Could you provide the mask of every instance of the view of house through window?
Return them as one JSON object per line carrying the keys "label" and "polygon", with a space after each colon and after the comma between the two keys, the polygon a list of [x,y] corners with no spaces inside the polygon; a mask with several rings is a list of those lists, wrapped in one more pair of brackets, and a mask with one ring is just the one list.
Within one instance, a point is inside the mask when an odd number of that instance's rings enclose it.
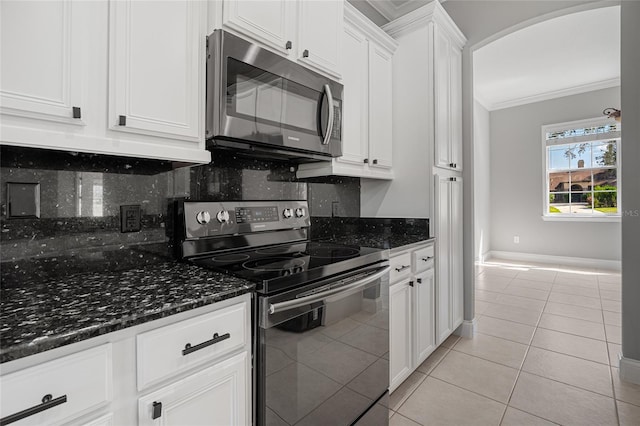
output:
{"label": "view of house through window", "polygon": [[620,124],[601,120],[584,121],[543,127],[546,163],[544,216],[599,217],[619,215],[620,202],[618,165],[619,161]]}

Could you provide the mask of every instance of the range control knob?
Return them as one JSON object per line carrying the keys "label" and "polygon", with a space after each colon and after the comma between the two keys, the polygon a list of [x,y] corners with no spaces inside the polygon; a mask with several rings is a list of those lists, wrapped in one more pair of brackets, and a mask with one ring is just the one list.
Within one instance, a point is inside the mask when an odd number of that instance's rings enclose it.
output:
{"label": "range control knob", "polygon": [[211,219],[210,213],[207,211],[201,211],[196,214],[196,219],[199,224],[203,225],[208,223]]}
{"label": "range control knob", "polygon": [[305,211],[304,208],[298,207],[300,208],[296,208],[295,212],[295,216],[298,218],[300,218],[304,216],[305,215]]}
{"label": "range control knob", "polygon": [[285,208],[283,211],[283,217],[289,219],[287,218],[291,218],[293,215],[293,210],[290,208]]}
{"label": "range control knob", "polygon": [[217,213],[216,217],[219,223],[225,223],[229,221],[230,216],[228,211],[222,210]]}

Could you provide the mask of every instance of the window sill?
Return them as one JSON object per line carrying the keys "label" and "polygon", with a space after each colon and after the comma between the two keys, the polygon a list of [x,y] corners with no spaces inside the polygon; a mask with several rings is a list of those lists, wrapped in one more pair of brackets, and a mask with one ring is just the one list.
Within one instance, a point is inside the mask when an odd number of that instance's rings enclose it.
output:
{"label": "window sill", "polygon": [[542,215],[542,220],[545,221],[572,222],[599,222],[603,223],[616,222],[621,222],[621,215],[609,216],[595,216],[565,215]]}

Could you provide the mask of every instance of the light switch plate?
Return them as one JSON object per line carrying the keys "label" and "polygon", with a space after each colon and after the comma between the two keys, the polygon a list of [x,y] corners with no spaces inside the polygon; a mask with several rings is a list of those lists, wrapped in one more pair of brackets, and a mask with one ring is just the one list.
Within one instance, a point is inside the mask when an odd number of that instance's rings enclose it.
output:
{"label": "light switch plate", "polygon": [[7,219],[24,218],[40,218],[40,183],[7,183],[7,202],[8,206],[7,211]]}

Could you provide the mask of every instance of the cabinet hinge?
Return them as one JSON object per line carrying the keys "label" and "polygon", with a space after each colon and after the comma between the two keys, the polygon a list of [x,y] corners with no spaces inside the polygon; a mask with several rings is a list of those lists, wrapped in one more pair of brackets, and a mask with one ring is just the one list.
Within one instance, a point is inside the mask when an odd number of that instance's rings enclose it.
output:
{"label": "cabinet hinge", "polygon": [[73,117],[75,119],[80,119],[81,117],[81,108],[79,107],[72,107]]}
{"label": "cabinet hinge", "polygon": [[122,115],[120,115],[119,118],[118,125],[121,126],[126,126],[126,116]]}

